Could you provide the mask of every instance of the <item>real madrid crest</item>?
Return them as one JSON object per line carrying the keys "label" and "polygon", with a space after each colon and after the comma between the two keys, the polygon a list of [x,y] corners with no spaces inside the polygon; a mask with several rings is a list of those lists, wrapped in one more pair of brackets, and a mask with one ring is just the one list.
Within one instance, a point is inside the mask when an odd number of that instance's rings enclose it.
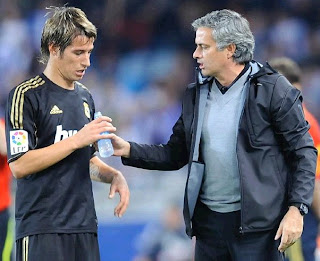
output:
{"label": "real madrid crest", "polygon": [[90,110],[89,105],[85,102],[83,102],[84,107],[84,111],[87,118],[90,119],[91,119],[90,114]]}

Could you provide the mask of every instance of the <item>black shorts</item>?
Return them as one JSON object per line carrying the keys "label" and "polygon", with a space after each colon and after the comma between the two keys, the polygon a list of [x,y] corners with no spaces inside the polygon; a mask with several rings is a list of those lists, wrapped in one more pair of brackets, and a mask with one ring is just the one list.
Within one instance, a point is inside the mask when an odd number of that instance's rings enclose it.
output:
{"label": "black shorts", "polygon": [[100,261],[100,257],[97,234],[93,233],[85,233],[63,234],[41,234],[28,236],[17,240],[16,243],[16,261]]}

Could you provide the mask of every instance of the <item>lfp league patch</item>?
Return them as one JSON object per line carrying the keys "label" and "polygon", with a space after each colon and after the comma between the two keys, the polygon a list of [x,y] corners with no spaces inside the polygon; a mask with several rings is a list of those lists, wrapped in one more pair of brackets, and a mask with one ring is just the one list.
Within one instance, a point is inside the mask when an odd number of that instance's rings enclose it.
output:
{"label": "lfp league patch", "polygon": [[28,132],[23,130],[13,130],[15,131],[10,131],[10,147],[11,155],[13,155],[24,152],[27,152],[29,148],[28,136]]}

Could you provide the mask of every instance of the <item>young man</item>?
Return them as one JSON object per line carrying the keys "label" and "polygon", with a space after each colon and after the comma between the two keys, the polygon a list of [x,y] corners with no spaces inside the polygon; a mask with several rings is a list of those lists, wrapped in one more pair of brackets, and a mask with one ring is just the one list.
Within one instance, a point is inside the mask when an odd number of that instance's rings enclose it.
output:
{"label": "young man", "polygon": [[211,261],[284,260],[283,252],[300,237],[303,227],[303,215],[306,214],[312,200],[317,153],[308,131],[309,127],[303,115],[300,91],[295,88],[284,78],[267,65],[262,65],[253,61],[254,39],[247,20],[238,13],[228,10],[218,10],[210,13],[196,20],[192,24],[196,32],[195,42],[196,48],[193,54],[199,65],[196,83],[189,85],[184,95],[182,114],[173,128],[173,132],[167,144],[157,145],[145,145],[128,142],[113,134],[108,135],[113,139],[115,155],[123,156],[123,164],[142,168],[164,170],[176,170],[188,163],[188,176],[185,194],[184,215],[188,236],[196,236],[195,261]]}
{"label": "young man", "polygon": [[[302,256],[304,261],[315,261],[315,252],[317,245],[317,241],[318,231],[320,216],[320,155],[318,155],[318,161],[316,175],[315,185],[312,204],[311,205],[310,212],[304,219],[304,229],[301,238],[301,248],[299,248],[300,244],[295,244],[293,248],[292,247],[288,253],[289,258],[290,256],[290,261],[301,260],[297,258]],[[291,59],[286,57],[273,58],[269,63],[272,67],[287,78],[293,86],[302,91],[301,75],[302,75],[301,69],[297,63]],[[307,109],[303,104],[304,113],[306,119],[310,125],[310,129],[309,131],[314,141],[315,145],[319,152],[320,146],[320,127],[316,119]]]}
{"label": "young man", "polygon": [[17,179],[16,204],[16,261],[45,260],[91,261],[100,260],[97,239],[97,222],[90,178],[111,184],[109,197],[113,197],[115,192],[120,193],[120,202],[115,209],[115,215],[122,216],[128,206],[129,192],[127,184],[122,174],[104,163],[94,154],[95,150],[92,144],[106,135],[99,135],[105,131],[115,131],[108,116],[93,120],[95,109],[93,100],[89,91],[77,80],[81,80],[90,64],[90,56],[97,33],[95,27],[81,10],[73,7],[52,8],[52,16],[47,20],[43,29],[41,41],[41,60],[47,64],[43,73],[20,84],[10,92],[7,105],[6,120],[6,130],[8,149],[8,160],[12,173]]}

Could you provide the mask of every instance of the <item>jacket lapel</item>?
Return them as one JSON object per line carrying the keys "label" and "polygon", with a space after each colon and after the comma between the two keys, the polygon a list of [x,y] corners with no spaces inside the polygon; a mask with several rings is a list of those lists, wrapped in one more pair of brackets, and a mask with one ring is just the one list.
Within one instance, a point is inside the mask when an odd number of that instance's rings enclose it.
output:
{"label": "jacket lapel", "polygon": [[198,161],[199,157],[199,147],[201,135],[201,133],[204,117],[205,109],[209,91],[209,84],[211,83],[207,83],[198,88],[197,91],[197,95],[195,113],[193,125],[192,142],[192,160],[194,161]]}
{"label": "jacket lapel", "polygon": [[196,89],[196,100],[192,130],[192,139],[190,159],[189,164],[188,177],[185,190],[184,205],[184,210],[183,210],[186,227],[186,231],[190,238],[192,236],[192,230],[191,221],[199,193],[203,177],[204,171],[204,164],[199,162],[199,147],[201,135],[201,131],[204,118],[204,114],[209,90],[209,82]]}

